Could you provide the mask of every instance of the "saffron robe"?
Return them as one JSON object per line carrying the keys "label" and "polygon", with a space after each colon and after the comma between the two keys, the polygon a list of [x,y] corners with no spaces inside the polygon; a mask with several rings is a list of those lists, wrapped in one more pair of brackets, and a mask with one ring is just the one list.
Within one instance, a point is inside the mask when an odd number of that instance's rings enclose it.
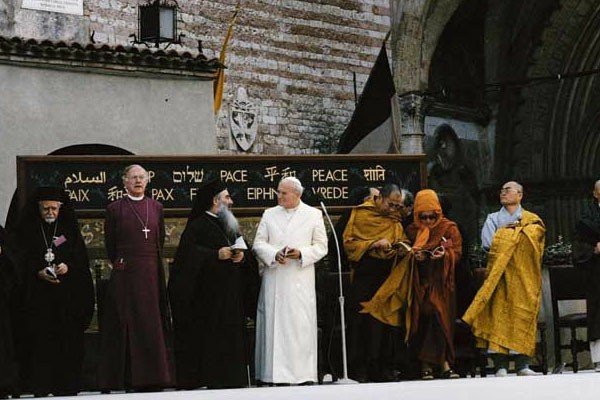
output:
{"label": "saffron robe", "polygon": [[[257,308],[255,365],[256,371],[256,379],[263,382],[296,384],[310,381],[316,382],[318,378],[317,365],[317,320],[314,264],[327,254],[327,236],[321,211],[301,202],[294,212],[279,206],[268,209],[264,212],[258,227],[254,241],[253,250],[259,262],[259,271],[262,276],[262,281]],[[299,249],[301,253],[301,260],[288,259],[286,264],[275,263],[275,254],[285,246]]]}
{"label": "saffron robe", "polygon": [[523,210],[521,219],[518,223],[499,228],[495,233],[488,256],[487,267],[489,274],[462,318],[470,327],[477,340],[478,347],[504,354],[508,354],[510,350],[529,356],[534,356],[536,344],[537,322],[541,301],[541,267],[545,238],[545,227],[542,221],[536,214]]}
{"label": "saffron robe", "polygon": [[[360,297],[362,308],[361,313],[367,313],[387,325],[398,326],[402,324],[400,312],[404,308],[408,312],[411,299],[411,281],[412,277],[410,257],[401,246],[388,251],[380,249],[374,250],[369,250],[370,246],[378,240],[385,238],[392,244],[408,241],[402,227],[400,218],[380,213],[371,199],[354,209],[344,233],[344,246],[350,261],[356,263],[354,267],[353,290],[361,292]],[[406,312],[404,321],[408,332],[410,324],[410,314]],[[377,264],[385,270],[373,270]],[[369,287],[361,289],[363,285]],[[365,268],[362,264],[368,264]]]}
{"label": "saffron robe", "polygon": [[216,217],[203,213],[188,224],[182,235],[169,278],[169,294],[174,323],[174,337],[177,380],[177,387],[189,389],[205,386],[211,388],[244,387],[248,385],[249,345],[247,339],[246,318],[255,318],[259,282],[256,262],[250,251],[245,251],[244,260],[240,263],[218,259],[218,249],[232,245],[236,239],[228,237]]}
{"label": "saffron robe", "polygon": [[[137,202],[125,197],[108,205],[104,227],[106,251],[113,267],[106,291],[101,318],[102,348],[99,369],[99,387],[104,390],[113,390],[128,387],[134,388],[163,387],[172,384],[166,344],[169,330],[169,321],[164,273],[161,261],[161,252],[165,237],[162,204],[147,197]],[[147,240],[142,230],[147,217],[149,231]],[[144,223],[137,218],[132,206]]]}
{"label": "saffron robe", "polygon": [[[369,302],[389,276],[392,270],[398,270],[406,279],[406,264],[402,263],[405,250],[401,250],[401,256],[395,248],[390,251],[369,249],[371,245],[381,239],[387,239],[391,244],[407,240],[402,227],[400,217],[395,215],[382,214],[371,199],[353,209],[343,234],[343,242],[347,256],[352,266],[352,278],[348,298],[349,330],[349,343],[348,347],[351,376],[359,380],[366,379],[377,381],[386,379],[386,366],[389,362],[393,345],[390,341],[393,333],[388,325],[400,325],[400,306],[389,313],[381,313],[377,304]],[[402,305],[407,298],[408,291],[406,290],[396,297]],[[364,304],[365,310],[360,313]]]}

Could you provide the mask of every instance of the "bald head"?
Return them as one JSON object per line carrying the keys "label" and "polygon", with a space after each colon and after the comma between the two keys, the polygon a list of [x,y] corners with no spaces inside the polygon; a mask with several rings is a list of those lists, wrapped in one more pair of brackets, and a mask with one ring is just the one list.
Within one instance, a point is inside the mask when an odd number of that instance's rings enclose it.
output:
{"label": "bald head", "polygon": [[503,206],[508,207],[516,206],[520,205],[523,195],[523,186],[515,181],[510,181],[505,183],[502,187],[500,191],[500,202]]}

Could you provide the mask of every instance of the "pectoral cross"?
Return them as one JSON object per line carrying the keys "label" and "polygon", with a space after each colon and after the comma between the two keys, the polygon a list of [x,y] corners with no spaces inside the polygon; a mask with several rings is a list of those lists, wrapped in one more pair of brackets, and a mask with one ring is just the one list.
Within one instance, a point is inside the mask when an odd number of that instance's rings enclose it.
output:
{"label": "pectoral cross", "polygon": [[148,237],[148,232],[150,232],[150,228],[149,230],[145,225],[144,228],[143,227],[142,232],[144,232],[145,238],[147,241]]}

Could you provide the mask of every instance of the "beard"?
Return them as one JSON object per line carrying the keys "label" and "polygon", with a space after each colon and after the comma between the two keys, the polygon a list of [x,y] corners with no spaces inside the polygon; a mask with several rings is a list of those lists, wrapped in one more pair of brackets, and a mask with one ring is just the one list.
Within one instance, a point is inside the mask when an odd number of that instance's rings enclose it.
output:
{"label": "beard", "polygon": [[57,218],[51,217],[47,216],[49,217],[44,217],[44,221],[48,224],[51,224],[55,222]]}
{"label": "beard", "polygon": [[217,215],[228,236],[236,237],[239,230],[239,224],[233,213],[231,211],[226,204],[220,202],[218,212],[217,210]]}

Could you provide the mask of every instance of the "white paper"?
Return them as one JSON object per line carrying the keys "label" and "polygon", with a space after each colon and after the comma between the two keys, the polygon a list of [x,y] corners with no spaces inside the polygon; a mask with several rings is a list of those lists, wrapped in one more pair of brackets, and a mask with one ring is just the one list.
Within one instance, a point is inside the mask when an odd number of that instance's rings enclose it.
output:
{"label": "white paper", "polygon": [[241,236],[237,238],[235,243],[231,246],[231,249],[247,250],[248,249],[247,245],[242,236]]}

